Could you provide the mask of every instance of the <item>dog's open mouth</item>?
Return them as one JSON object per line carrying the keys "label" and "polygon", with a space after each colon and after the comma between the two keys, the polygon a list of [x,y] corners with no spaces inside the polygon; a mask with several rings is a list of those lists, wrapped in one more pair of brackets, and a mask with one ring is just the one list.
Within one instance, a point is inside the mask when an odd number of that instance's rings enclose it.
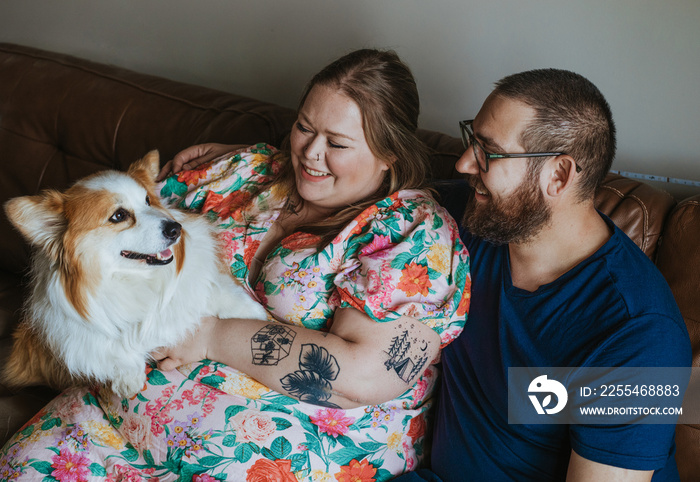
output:
{"label": "dog's open mouth", "polygon": [[169,248],[163,251],[155,254],[146,254],[123,250],[120,255],[128,259],[143,260],[148,264],[151,265],[164,265],[168,264],[173,261],[174,257],[172,252]]}

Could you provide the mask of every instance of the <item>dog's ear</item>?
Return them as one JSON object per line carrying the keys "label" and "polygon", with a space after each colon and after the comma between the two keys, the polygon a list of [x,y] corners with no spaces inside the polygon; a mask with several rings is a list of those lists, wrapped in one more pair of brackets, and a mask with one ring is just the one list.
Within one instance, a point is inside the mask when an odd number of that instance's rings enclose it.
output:
{"label": "dog's ear", "polygon": [[6,202],[4,207],[8,218],[12,223],[31,244],[47,248],[66,228],[66,220],[63,213],[64,197],[62,193],[54,190],[48,190],[38,195],[13,198]]}
{"label": "dog's ear", "polygon": [[160,158],[158,150],[152,150],[146,154],[143,158],[131,164],[128,169],[127,173],[131,176],[138,178],[141,178],[150,184],[154,183],[160,169]]}

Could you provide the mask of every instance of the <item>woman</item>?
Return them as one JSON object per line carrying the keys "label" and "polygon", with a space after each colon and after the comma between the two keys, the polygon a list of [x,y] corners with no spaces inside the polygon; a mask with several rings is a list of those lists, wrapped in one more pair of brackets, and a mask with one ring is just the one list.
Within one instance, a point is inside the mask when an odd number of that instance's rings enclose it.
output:
{"label": "woman", "polygon": [[286,154],[264,144],[230,151],[234,146],[206,145],[186,149],[164,167],[163,174],[172,173],[160,186],[160,194],[175,205],[204,212],[220,227],[225,256],[232,272],[270,312],[270,321],[204,319],[199,330],[182,344],[154,353],[159,369],[150,368],[148,385],[132,400],[118,400],[107,391],[69,390],[51,404],[8,444],[5,465],[18,474],[53,476],[56,480],[86,480],[90,474],[120,480],[383,480],[414,468],[422,455],[425,417],[435,379],[439,350],[462,330],[469,301],[468,257],[452,220],[421,187],[426,177],[426,152],[415,135],[419,97],[410,71],[393,52],[361,50],[342,57],[315,76],[305,90]]}

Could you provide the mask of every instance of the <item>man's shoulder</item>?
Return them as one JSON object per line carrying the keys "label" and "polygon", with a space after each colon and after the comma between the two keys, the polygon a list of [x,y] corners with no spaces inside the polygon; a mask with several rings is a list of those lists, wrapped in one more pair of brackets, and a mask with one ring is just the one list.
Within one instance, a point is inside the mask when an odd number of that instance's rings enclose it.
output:
{"label": "man's shoulder", "polygon": [[600,351],[610,356],[615,353],[623,357],[622,364],[626,359],[633,365],[644,362],[646,366],[653,366],[662,359],[667,361],[669,366],[685,365],[689,360],[688,356],[690,347],[686,325],[667,282],[653,263],[619,228],[615,228],[613,235],[604,248],[586,264],[582,265],[578,287],[583,291],[590,290],[589,297],[584,301],[599,319],[597,325],[606,336],[599,341]]}
{"label": "man's shoulder", "polygon": [[605,269],[605,274],[609,279],[615,290],[627,305],[631,315],[641,314],[649,312],[668,316],[683,321],[669,285],[659,270],[647,256],[623,231],[616,227],[608,249],[600,256]]}

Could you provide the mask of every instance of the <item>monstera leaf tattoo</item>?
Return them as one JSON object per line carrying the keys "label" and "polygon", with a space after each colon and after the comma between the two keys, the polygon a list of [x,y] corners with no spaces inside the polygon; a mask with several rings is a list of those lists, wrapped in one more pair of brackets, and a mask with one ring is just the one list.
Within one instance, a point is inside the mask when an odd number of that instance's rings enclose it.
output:
{"label": "monstera leaf tattoo", "polygon": [[335,408],[340,407],[328,401],[332,394],[332,387],[331,382],[337,378],[339,371],[339,366],[335,357],[330,354],[325,348],[314,344],[303,344],[299,358],[299,370],[289,374],[280,380],[284,389],[291,395],[296,397],[301,401],[312,404]]}

